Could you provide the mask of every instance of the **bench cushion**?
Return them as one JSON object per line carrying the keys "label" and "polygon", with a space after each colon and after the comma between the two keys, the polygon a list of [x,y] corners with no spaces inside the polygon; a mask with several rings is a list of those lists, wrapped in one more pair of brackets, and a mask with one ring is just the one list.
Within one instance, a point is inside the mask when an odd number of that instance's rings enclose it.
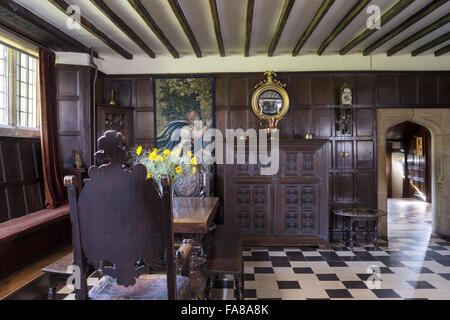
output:
{"label": "bench cushion", "polygon": [[51,221],[56,221],[70,213],[69,205],[65,205],[54,209],[46,209],[33,213],[4,222],[0,224],[0,241],[4,241],[9,240],[24,232],[38,227],[44,223]]}
{"label": "bench cushion", "polygon": [[[89,298],[93,300],[163,300],[167,299],[167,278],[165,274],[149,274],[147,275],[143,275],[138,278],[135,285],[127,287],[118,285],[115,279],[109,276],[103,276],[99,281],[89,292]],[[177,299],[182,300],[190,298],[190,292],[189,279],[186,277],[177,275],[176,281],[177,283]]]}

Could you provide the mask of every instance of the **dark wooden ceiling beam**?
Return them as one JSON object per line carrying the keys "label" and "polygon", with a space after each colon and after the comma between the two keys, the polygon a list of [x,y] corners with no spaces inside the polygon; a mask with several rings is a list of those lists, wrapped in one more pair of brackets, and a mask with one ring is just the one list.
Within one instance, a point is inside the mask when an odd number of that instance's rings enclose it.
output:
{"label": "dark wooden ceiling beam", "polygon": [[450,44],[436,51],[434,54],[436,57],[439,56],[443,55],[450,52]]}
{"label": "dark wooden ceiling beam", "polygon": [[[413,0],[398,0],[394,5],[383,14],[380,19],[380,26],[382,27],[400,13],[411,4],[415,1]],[[347,53],[355,47],[360,43],[375,33],[379,29],[372,29],[366,28],[352,40],[339,52],[341,55],[345,55]]]}
{"label": "dark wooden ceiling beam", "polygon": [[449,22],[450,22],[450,13],[448,13],[448,14],[442,17],[433,23],[415,33],[411,36],[402,41],[387,51],[387,56],[391,56],[398,52],[407,47],[411,44],[445,25]]}
{"label": "dark wooden ceiling beam", "polygon": [[356,3],[346,15],[338,24],[330,34],[323,42],[320,47],[317,53],[318,55],[322,55],[325,50],[336,38],[354,19],[372,0],[361,0]]}
{"label": "dark wooden ceiling beam", "polygon": [[447,32],[447,33],[437,38],[418,48],[411,53],[412,56],[416,56],[433,48],[445,42],[450,39],[450,32]]}
{"label": "dark wooden ceiling beam", "polygon": [[218,13],[216,0],[209,0],[210,10],[211,8],[211,13],[214,25],[215,33],[219,51],[221,57],[225,57],[225,52],[222,35],[219,16]]}
{"label": "dark wooden ceiling beam", "polygon": [[273,35],[268,52],[268,57],[273,56],[282,33],[293,6],[295,2],[295,0],[285,0],[278,20],[274,35]]}
{"label": "dark wooden ceiling beam", "polygon": [[194,34],[184,14],[184,13],[177,0],[168,0],[169,3],[174,13],[185,33],[197,57],[200,58],[202,54],[201,55],[201,51]]}
{"label": "dark wooden ceiling beam", "polygon": [[296,56],[305,44],[314,31],[328,11],[333,4],[335,0],[324,0],[314,16],[310,22],[304,33],[302,35],[296,45],[292,53],[293,56]]}
{"label": "dark wooden ceiling beam", "polygon": [[[82,26],[93,35],[110,47],[112,49],[127,59],[132,59],[133,55],[118,44],[101,31],[93,24],[91,22],[81,15],[79,23]],[[64,0],[47,0],[52,4],[61,11],[68,16],[71,17],[67,10],[69,6]]]}
{"label": "dark wooden ceiling beam", "polygon": [[148,55],[152,58],[155,58],[155,53],[121,18],[114,13],[112,9],[107,6],[103,0],[90,0],[92,4],[108,18],[111,22],[131,39],[138,46]]}
{"label": "dark wooden ceiling beam", "polygon": [[[40,45],[39,46],[52,49],[57,49],[65,51],[88,53],[90,53],[90,49],[86,46],[66,33],[55,27],[19,4],[11,0],[0,1],[1,10],[6,10],[4,14],[0,12],[0,16],[4,19],[10,20],[9,26],[4,27],[9,29],[9,31],[19,35]],[[94,57],[98,57],[98,53],[94,51]],[[22,27],[22,31],[18,30],[17,26]]]}
{"label": "dark wooden ceiling beam", "polygon": [[252,30],[253,18],[254,4],[255,0],[248,0],[247,4],[246,19],[245,40],[245,44],[244,53],[245,57],[249,56],[251,41],[251,34]]}
{"label": "dark wooden ceiling beam", "polygon": [[141,0],[128,0],[129,3],[133,8],[140,16],[147,25],[164,45],[174,58],[179,58],[179,53],[172,44],[162,31],[154,20],[147,8],[142,4]]}
{"label": "dark wooden ceiling beam", "polygon": [[370,45],[363,51],[363,55],[367,56],[376,49],[396,36],[414,24],[427,16],[432,12],[444,4],[448,2],[448,0],[437,0],[432,2],[416,13],[408,18],[404,21],[397,27],[392,30],[379,39],[374,42]]}

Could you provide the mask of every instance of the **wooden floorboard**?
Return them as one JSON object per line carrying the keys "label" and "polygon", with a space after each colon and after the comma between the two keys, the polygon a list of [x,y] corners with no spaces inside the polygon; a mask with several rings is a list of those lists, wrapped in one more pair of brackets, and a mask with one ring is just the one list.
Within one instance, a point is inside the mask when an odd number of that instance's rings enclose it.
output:
{"label": "wooden floorboard", "polygon": [[4,299],[26,285],[34,280],[44,273],[40,270],[44,267],[58,260],[63,257],[72,252],[72,244],[63,247],[51,253],[46,255],[27,265],[15,272],[8,276],[0,280],[0,299]]}

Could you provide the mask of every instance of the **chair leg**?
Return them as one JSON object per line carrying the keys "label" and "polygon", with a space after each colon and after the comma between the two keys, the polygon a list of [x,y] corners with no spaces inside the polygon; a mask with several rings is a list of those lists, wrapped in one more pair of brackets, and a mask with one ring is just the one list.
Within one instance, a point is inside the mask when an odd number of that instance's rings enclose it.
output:
{"label": "chair leg", "polygon": [[243,300],[243,282],[244,284],[243,277],[243,273],[236,275],[235,276],[235,282],[237,291],[236,294],[236,299],[239,300]]}
{"label": "chair leg", "polygon": [[49,274],[49,285],[48,300],[55,300],[56,296],[56,292],[57,282],[56,278],[53,274]]}
{"label": "chair leg", "polygon": [[208,287],[207,300],[212,300],[212,291],[214,283],[214,276],[209,276],[208,279]]}

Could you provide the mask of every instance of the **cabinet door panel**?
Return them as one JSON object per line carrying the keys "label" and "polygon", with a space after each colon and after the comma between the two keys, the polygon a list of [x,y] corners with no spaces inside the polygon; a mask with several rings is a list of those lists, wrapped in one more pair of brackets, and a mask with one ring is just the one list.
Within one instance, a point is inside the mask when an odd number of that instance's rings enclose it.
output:
{"label": "cabinet door panel", "polygon": [[278,208],[282,209],[278,213],[279,232],[284,235],[316,234],[318,229],[318,185],[313,184],[297,185],[279,185]]}

